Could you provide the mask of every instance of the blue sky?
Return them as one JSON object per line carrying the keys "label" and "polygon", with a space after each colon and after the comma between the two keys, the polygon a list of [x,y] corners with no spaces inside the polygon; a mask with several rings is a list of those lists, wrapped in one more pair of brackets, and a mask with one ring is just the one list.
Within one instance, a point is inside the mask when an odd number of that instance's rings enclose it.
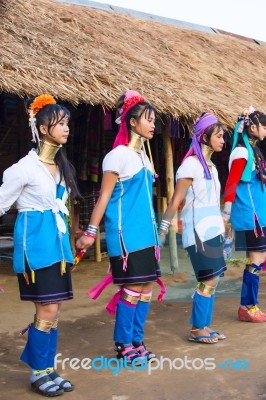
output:
{"label": "blue sky", "polygon": [[163,16],[221,29],[256,39],[261,40],[266,42],[266,0],[106,0],[97,0],[97,2],[113,5],[145,12],[152,14]]}

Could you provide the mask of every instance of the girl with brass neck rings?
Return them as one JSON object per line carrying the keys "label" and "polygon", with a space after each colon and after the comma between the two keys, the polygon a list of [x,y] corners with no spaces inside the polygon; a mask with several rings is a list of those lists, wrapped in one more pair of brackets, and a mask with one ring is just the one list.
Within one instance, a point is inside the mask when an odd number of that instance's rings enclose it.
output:
{"label": "girl with brass neck rings", "polygon": [[30,381],[32,390],[42,395],[50,397],[57,396],[67,391],[72,391],[74,387],[70,382],[62,379],[54,369],[54,358],[56,353],[58,332],[57,325],[62,302],[73,298],[70,270],[70,266],[74,261],[70,245],[68,229],[64,214],[69,214],[65,204],[69,194],[74,197],[79,197],[79,192],[76,185],[74,169],[67,159],[62,146],[66,143],[69,135],[69,129],[68,125],[70,114],[66,108],[58,104],[52,96],[44,94],[26,101],[26,108],[29,115],[33,139],[37,144],[37,149],[33,149],[23,158],[4,172],[3,183],[0,189],[0,215],[4,214],[15,201],[18,212],[14,233],[14,270],[17,274],[21,300],[34,302],[35,311],[34,321],[21,334],[28,330],[27,343],[20,359],[31,367]]}
{"label": "girl with brass neck rings", "polygon": [[[152,292],[152,283],[161,275],[158,263],[159,255],[159,241],[152,201],[152,187],[155,174],[152,161],[146,154],[144,143],[146,141],[149,150],[149,140],[153,138],[155,126],[155,110],[149,102],[136,91],[129,90],[118,101],[119,116],[116,121],[120,126],[112,151],[108,153],[103,161],[103,175],[100,196],[94,208],[88,228],[84,235],[76,243],[77,248],[86,249],[94,243],[99,224],[104,214],[106,238],[112,276],[111,281],[119,286],[120,290],[109,304],[111,308],[116,308],[116,319],[114,331],[115,350],[118,354],[118,358],[126,358],[128,362],[141,362],[147,359],[155,358],[154,354],[146,349],[143,342],[144,328],[149,310]],[[106,286],[107,280],[98,286]]]}
{"label": "girl with brass neck rings", "polygon": [[235,232],[235,251],[246,251],[249,259],[243,274],[243,279],[241,295],[241,302],[238,312],[239,321],[256,322],[254,323],[266,322],[266,314],[261,311],[258,306],[258,298],[260,274],[266,259],[266,163],[258,145],[266,136],[266,114],[255,110],[251,107],[239,116],[234,130],[232,150],[230,155],[229,164],[229,174],[225,189],[224,198],[224,205],[223,216],[226,223],[230,221]]}
{"label": "girl with brass neck rings", "polygon": [[227,270],[223,255],[223,243],[224,225],[220,210],[220,185],[216,168],[211,160],[212,153],[221,151],[224,145],[223,130],[221,125],[215,116],[209,113],[204,113],[197,119],[194,129],[191,148],[185,156],[176,174],[176,185],[173,197],[164,214],[159,230],[162,243],[164,243],[167,232],[173,218],[180,204],[184,202],[181,217],[183,224],[182,238],[183,246],[188,252],[198,284],[193,296],[193,302],[190,322],[192,326],[190,333],[189,340],[193,342],[208,344],[213,344],[225,338],[223,334],[211,328],[215,291],[219,278]]}

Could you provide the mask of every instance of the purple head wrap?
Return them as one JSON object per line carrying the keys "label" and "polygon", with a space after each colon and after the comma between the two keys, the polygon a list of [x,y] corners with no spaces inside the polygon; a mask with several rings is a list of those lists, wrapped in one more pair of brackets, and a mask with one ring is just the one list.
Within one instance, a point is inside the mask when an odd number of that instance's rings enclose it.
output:
{"label": "purple head wrap", "polygon": [[210,126],[218,123],[217,119],[213,114],[209,113],[205,113],[205,114],[197,119],[195,124],[194,125],[194,130],[192,138],[192,143],[191,147],[184,157],[182,162],[188,157],[192,155],[196,155],[198,158],[204,169],[204,174],[206,179],[211,179],[211,175],[209,169],[207,165],[204,157],[202,153],[200,143],[204,143],[203,138],[203,136],[205,132]]}

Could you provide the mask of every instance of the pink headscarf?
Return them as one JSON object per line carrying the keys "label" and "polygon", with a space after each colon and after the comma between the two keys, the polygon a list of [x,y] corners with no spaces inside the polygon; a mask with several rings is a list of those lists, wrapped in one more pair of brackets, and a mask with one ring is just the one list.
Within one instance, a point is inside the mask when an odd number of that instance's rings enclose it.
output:
{"label": "pink headscarf", "polygon": [[182,161],[182,162],[188,157],[192,155],[197,155],[198,158],[204,169],[205,178],[207,179],[211,179],[211,175],[208,167],[202,153],[200,143],[204,143],[203,138],[203,136],[207,129],[211,126],[218,123],[218,122],[217,118],[212,114],[210,113],[206,113],[197,119],[195,124],[194,125],[194,130],[192,138],[192,143],[191,147],[184,157]]}
{"label": "pink headscarf", "polygon": [[136,91],[134,90],[127,90],[125,96],[124,103],[120,111],[120,121],[121,119],[119,130],[114,143],[113,145],[113,149],[119,145],[125,145],[129,143],[129,134],[128,132],[125,118],[128,111],[137,104],[143,102],[147,102],[147,100]]}

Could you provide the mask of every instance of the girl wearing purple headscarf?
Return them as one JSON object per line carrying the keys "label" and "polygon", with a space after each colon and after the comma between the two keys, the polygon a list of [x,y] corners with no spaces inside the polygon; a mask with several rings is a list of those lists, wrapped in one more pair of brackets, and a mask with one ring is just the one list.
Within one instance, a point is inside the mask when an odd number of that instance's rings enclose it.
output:
{"label": "girl wearing purple headscarf", "polygon": [[227,270],[223,255],[223,243],[224,225],[220,210],[220,185],[217,170],[211,160],[212,152],[220,152],[224,146],[223,129],[216,117],[210,113],[203,113],[197,120],[194,126],[191,148],[185,156],[176,174],[176,187],[173,197],[164,214],[159,231],[162,243],[164,243],[167,232],[173,218],[180,204],[184,202],[181,217],[183,224],[182,240],[183,246],[188,252],[198,283],[193,298],[193,303],[190,321],[192,325],[189,340],[195,342],[209,344],[214,344],[226,337],[219,332],[214,331],[210,328],[213,312],[215,291],[219,278]]}

